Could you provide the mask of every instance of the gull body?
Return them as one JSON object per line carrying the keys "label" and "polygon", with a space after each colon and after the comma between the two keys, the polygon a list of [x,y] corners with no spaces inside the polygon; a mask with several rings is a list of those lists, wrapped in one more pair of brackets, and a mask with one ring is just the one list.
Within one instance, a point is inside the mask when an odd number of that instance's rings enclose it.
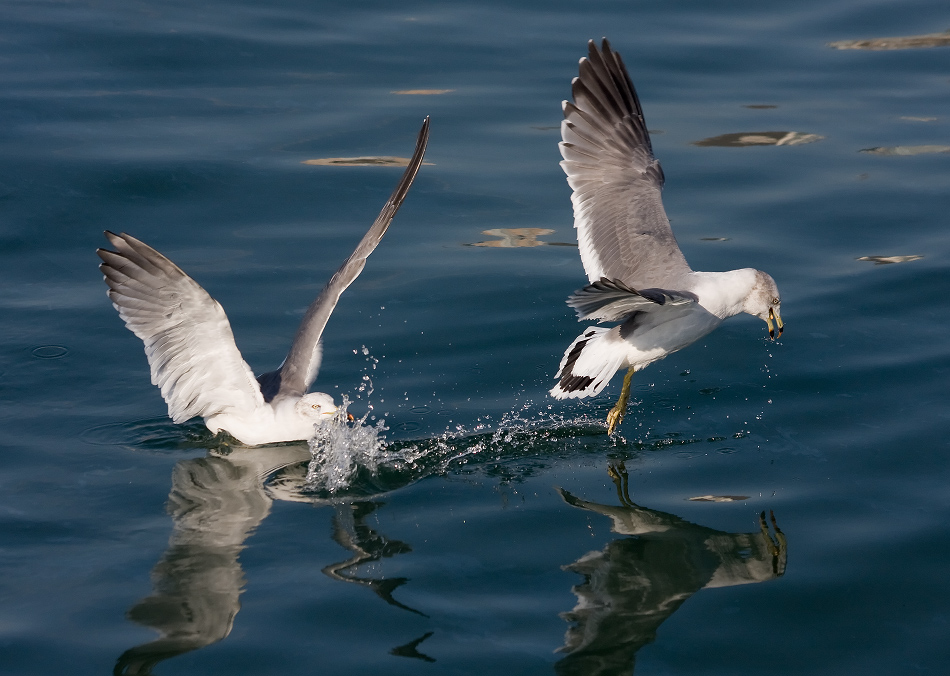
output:
{"label": "gull body", "polygon": [[620,400],[607,419],[612,432],[625,410],[632,373],[690,344],[714,330],[724,319],[744,312],[766,320],[772,338],[783,331],[777,285],[767,273],[750,268],[721,272],[692,271],[678,246],[662,203],[663,171],[653,153],[640,102],[622,60],[605,38],[600,48],[591,40],[588,57],[580,60],[579,75],[572,83],[574,103],[564,101],[560,149],[572,196],[580,256],[590,283],[567,299],[581,320],[618,323],[612,327],[590,327],[573,341],[560,362],[557,385],[550,392],[555,398],[582,398],[599,394],[619,369],[628,368]]}
{"label": "gull body", "polygon": [[[689,345],[714,330],[727,318],[743,312],[767,318],[769,312],[761,313],[755,301],[750,302],[749,288],[759,283],[768,290],[770,279],[755,269],[742,269],[721,273],[692,272],[685,286],[683,297],[695,296],[695,300],[674,305],[661,311],[636,311],[612,328],[590,327],[579,336],[566,351],[560,367],[562,373],[585,374],[592,380],[589,386],[571,390],[558,384],[551,392],[557,398],[581,398],[598,394],[620,368],[630,368],[637,371]],[[576,360],[567,364],[576,353]]]}
{"label": "gull body", "polygon": [[386,231],[407,194],[422,163],[428,139],[429,119],[425,119],[412,157],[397,186],[370,229],[306,311],[287,356],[277,370],[255,377],[237,349],[228,319],[221,305],[174,263],[154,249],[128,234],[105,233],[114,250],[97,249],[109,296],[127,327],[143,341],[150,368],[152,383],[160,388],[172,420],[178,424],[200,416],[211,432],[225,431],[245,444],[254,445],[303,440],[313,437],[314,426],[328,421],[338,411],[330,395],[306,392],[317,376],[322,354],[320,336],[343,291],[355,280]]}
{"label": "gull body", "polygon": [[250,446],[308,439],[313,436],[314,425],[322,424],[335,415],[337,408],[331,396],[317,392],[308,394],[298,399],[285,399],[269,402],[250,410],[242,411],[227,411],[204,417],[204,423],[213,434],[223,430]]}

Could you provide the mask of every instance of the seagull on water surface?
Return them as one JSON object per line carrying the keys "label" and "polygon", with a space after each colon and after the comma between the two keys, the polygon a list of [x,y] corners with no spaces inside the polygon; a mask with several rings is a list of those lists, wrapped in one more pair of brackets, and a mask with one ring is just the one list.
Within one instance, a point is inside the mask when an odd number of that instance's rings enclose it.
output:
{"label": "seagull on water surface", "polygon": [[588,57],[580,59],[579,76],[572,81],[573,103],[564,101],[560,151],[564,159],[560,164],[573,191],[572,200],[581,259],[590,283],[569,297],[567,304],[576,310],[579,319],[619,323],[611,328],[594,326],[585,330],[567,349],[559,365],[558,383],[549,393],[558,399],[597,396],[620,368],[628,367],[619,401],[608,414],[608,433],[612,433],[624,416],[633,373],[710,333],[725,319],[745,311],[766,321],[771,339],[781,335],[780,296],[774,280],[767,273],[750,268],[721,272],[700,272],[691,270],[676,242],[660,196],[665,176],[654,155],[639,99],[622,60],[605,38],[600,49],[590,40]]}
{"label": "seagull on water surface", "polygon": [[97,249],[109,296],[127,327],[143,340],[151,371],[152,383],[160,388],[174,422],[181,423],[200,415],[211,432],[226,431],[243,443],[253,445],[302,440],[313,437],[314,425],[328,421],[337,410],[332,397],[323,393],[306,393],[318,373],[322,353],[320,339],[327,322],[343,291],[354,281],[387,230],[421,166],[428,139],[429,119],[424,120],[413,155],[399,183],[370,229],[307,310],[285,360],[278,370],[255,377],[238,350],[224,309],[206,291],[164,255],[128,234],[104,233],[115,250]]}

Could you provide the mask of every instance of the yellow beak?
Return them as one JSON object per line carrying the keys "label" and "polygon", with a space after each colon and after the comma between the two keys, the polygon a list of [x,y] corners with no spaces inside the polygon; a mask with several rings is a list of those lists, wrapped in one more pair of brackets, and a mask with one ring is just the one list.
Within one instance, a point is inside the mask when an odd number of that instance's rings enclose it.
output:
{"label": "yellow beak", "polygon": [[[768,317],[766,320],[768,327],[770,339],[774,340],[781,337],[784,329],[782,320],[778,312],[773,308],[769,308]],[[775,329],[773,326],[773,319],[778,329],[778,336],[775,335]]]}

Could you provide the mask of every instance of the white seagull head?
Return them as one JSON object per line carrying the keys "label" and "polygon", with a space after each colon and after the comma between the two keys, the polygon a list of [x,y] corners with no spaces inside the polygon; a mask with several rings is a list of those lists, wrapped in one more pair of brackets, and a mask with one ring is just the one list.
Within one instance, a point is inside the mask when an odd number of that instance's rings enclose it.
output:
{"label": "white seagull head", "polygon": [[770,338],[774,339],[781,337],[784,327],[780,314],[780,307],[781,303],[780,296],[776,283],[770,275],[760,270],[754,270],[755,279],[752,288],[744,302],[742,311],[765,320],[768,326]]}
{"label": "white seagull head", "polygon": [[319,424],[327,422],[338,410],[331,396],[324,393],[316,392],[303,395],[295,404],[295,409],[297,413],[306,418],[310,419]]}

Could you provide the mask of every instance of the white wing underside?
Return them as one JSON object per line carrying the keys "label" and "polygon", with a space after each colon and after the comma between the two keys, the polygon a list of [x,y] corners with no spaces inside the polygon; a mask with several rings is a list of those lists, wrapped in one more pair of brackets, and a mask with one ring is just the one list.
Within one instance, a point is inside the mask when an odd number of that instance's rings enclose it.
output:
{"label": "white wing underside", "polygon": [[166,257],[130,235],[105,233],[116,251],[98,250],[103,262],[100,266],[109,287],[108,295],[128,328],[143,341],[151,372],[151,382],[160,388],[171,418],[177,423],[199,416],[204,418],[224,413],[246,415],[265,405],[258,384],[235,344],[231,328],[223,308],[199,285]]}
{"label": "white wing underside", "polygon": [[[159,387],[172,419],[178,424],[194,417],[232,416],[241,421],[251,420],[277,398],[295,399],[304,395],[318,373],[322,355],[320,336],[342,292],[357,278],[400,207],[422,163],[428,139],[429,121],[426,117],[418,136],[415,151],[399,183],[368,232],[308,309],[286,359],[278,371],[267,373],[256,379],[237,348],[224,310],[206,291],[164,255],[130,235],[105,232],[115,251],[98,249],[109,296],[127,327],[144,342],[153,384]],[[248,424],[260,426],[260,421]]]}

